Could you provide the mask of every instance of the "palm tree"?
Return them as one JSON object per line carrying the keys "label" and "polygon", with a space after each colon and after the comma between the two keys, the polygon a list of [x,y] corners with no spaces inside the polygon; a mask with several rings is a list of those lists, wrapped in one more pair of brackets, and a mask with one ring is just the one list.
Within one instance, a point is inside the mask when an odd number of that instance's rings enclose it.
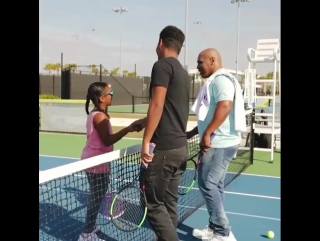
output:
{"label": "palm tree", "polygon": [[50,72],[54,70],[54,65],[51,63],[47,63],[44,68],[44,70],[48,71],[49,73],[50,74],[52,73]]}
{"label": "palm tree", "polygon": [[96,76],[99,72],[98,68],[93,68],[92,70],[92,74],[93,72]]}
{"label": "palm tree", "polygon": [[77,68],[77,64],[73,63],[68,63],[70,64],[66,64],[65,63],[64,68],[70,68],[73,73],[74,73]]}
{"label": "palm tree", "polygon": [[122,71],[123,75],[123,76],[127,76],[128,72],[128,70],[124,70]]}
{"label": "palm tree", "polygon": [[129,72],[128,75],[130,77],[136,77],[136,72],[132,71],[134,72]]}
{"label": "palm tree", "polygon": [[119,67],[112,69],[111,72],[112,75],[118,75],[119,69]]}
{"label": "palm tree", "polygon": [[88,68],[91,68],[91,72],[95,74],[96,76],[99,71],[96,64],[92,64],[88,66],[90,67]]}
{"label": "palm tree", "polygon": [[59,63],[55,63],[53,67],[54,67],[54,69],[57,73],[58,75],[59,73],[61,68],[61,64]]}

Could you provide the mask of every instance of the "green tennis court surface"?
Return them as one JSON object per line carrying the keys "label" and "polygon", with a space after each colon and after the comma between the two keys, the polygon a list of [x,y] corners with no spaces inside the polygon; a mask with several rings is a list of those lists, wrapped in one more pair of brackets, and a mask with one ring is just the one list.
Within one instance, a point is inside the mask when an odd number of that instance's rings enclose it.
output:
{"label": "green tennis court surface", "polygon": [[[109,112],[116,112],[131,113],[132,111],[132,105],[120,105],[116,106],[109,106],[108,109]],[[140,113],[147,113],[148,107],[150,105],[146,104],[134,104],[135,112]]]}
{"label": "green tennis court surface", "polygon": [[[64,157],[79,158],[86,140],[85,135],[58,134],[54,133],[43,133],[39,132],[39,138],[40,142],[39,149],[39,155],[57,156]],[[269,163],[270,158],[270,154],[265,152],[260,152],[254,151],[254,165],[249,166],[246,170],[245,173],[260,175],[264,175],[271,176],[280,177],[280,152],[274,152],[274,163],[272,164]],[[130,146],[141,144],[141,139],[137,138],[125,138],[115,144],[115,150],[121,149]]]}

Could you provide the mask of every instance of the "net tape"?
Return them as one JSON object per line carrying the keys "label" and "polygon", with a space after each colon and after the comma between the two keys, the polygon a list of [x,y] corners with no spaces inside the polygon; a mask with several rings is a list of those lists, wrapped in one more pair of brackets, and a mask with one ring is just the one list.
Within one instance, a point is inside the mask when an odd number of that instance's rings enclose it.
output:
{"label": "net tape", "polygon": [[[109,211],[112,199],[116,191],[126,183],[134,179],[139,172],[140,156],[141,145],[138,145],[119,150],[96,157],[90,158],[61,166],[44,171],[39,172],[39,240],[76,240],[81,232],[83,232],[90,191],[85,169],[109,162],[111,166],[108,189],[105,195],[96,220],[96,225],[108,236],[108,240],[119,240],[144,241],[157,240],[154,233],[147,222],[139,229],[133,232],[128,233],[119,231],[110,221]],[[235,159],[230,163],[225,182],[226,186],[241,173],[250,163],[250,147],[247,138],[248,134],[245,134]],[[204,205],[204,201],[199,192],[197,183],[189,193],[184,196],[179,196],[179,208],[178,215],[180,224],[200,207]],[[197,135],[188,141],[188,155],[192,156],[198,152],[198,148],[199,140]]]}

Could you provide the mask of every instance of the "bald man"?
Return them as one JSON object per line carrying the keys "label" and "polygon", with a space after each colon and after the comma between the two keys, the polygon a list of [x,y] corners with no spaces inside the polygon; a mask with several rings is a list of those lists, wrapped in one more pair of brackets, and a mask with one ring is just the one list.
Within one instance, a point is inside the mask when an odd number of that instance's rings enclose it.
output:
{"label": "bald man", "polygon": [[198,182],[199,188],[206,202],[207,209],[209,214],[209,222],[205,229],[201,230],[197,229],[193,229],[193,236],[212,241],[227,241],[235,240],[230,228],[223,204],[224,194],[224,184],[225,178],[229,164],[236,152],[241,141],[241,137],[235,129],[234,122],[234,107],[233,103],[235,95],[235,83],[236,79],[223,68],[220,53],[215,49],[206,49],[199,54],[197,62],[197,68],[203,78],[207,78],[209,85],[209,89],[210,101],[208,113],[203,121],[198,119],[197,126],[191,131],[186,134],[188,139],[199,133],[201,139],[200,147],[203,154],[198,169]]}

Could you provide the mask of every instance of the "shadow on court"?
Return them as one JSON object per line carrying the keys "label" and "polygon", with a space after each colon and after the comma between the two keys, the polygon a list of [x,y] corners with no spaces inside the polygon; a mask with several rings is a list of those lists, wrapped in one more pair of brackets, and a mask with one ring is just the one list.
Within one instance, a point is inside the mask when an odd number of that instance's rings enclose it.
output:
{"label": "shadow on court", "polygon": [[191,227],[184,224],[180,224],[178,227],[179,230],[186,233],[187,234],[178,233],[179,240],[184,241],[200,241],[200,239],[198,239],[192,236],[193,227],[192,229]]}
{"label": "shadow on court", "polygon": [[[120,212],[124,209],[118,206],[118,212],[117,209],[117,205],[119,202],[115,204],[115,210],[116,210],[114,214],[115,216],[119,216],[117,220],[121,228],[121,223],[123,226],[125,222],[127,226],[128,225],[132,224],[136,224],[140,221],[134,217],[138,217],[136,216],[131,214],[136,213],[142,212],[141,211],[141,207],[137,204],[130,202],[126,202],[125,205],[125,209],[127,209],[131,211],[129,212]],[[106,194],[106,196],[103,201],[103,204],[100,209],[99,212],[104,218],[98,218],[97,223],[99,223],[99,225],[104,225],[108,224],[113,225],[111,222],[110,214],[110,210],[112,199],[114,195],[114,194],[110,196],[107,196],[111,194]],[[76,197],[76,200],[84,206],[87,206],[90,196],[89,192],[86,192],[79,190],[75,188],[65,188],[65,190],[69,193],[74,193]],[[148,229],[153,232],[147,220],[146,219],[140,229]],[[105,229],[108,230],[108,228]]]}
{"label": "shadow on court", "polygon": [[[179,239],[183,241],[192,241],[199,240],[192,236],[192,228],[186,225],[182,224],[179,225],[179,230],[180,230],[186,233],[187,234],[178,233]],[[72,188],[68,188],[65,190],[76,195],[76,199],[83,205],[86,206],[88,203],[89,197],[89,193],[87,192],[79,191],[78,189]],[[103,223],[101,223],[101,219],[99,225],[103,225],[106,227],[105,230],[107,232],[109,231],[111,223],[109,214],[110,206],[107,202],[107,204],[101,206],[100,212],[105,218]],[[125,212],[127,213],[121,214],[117,221],[120,225],[124,223],[128,224],[129,223],[133,223],[137,224],[138,220],[134,220],[134,215],[129,214],[131,213]],[[153,232],[147,220],[147,218],[144,223],[140,229],[142,232],[147,233]],[[128,203],[125,205],[131,205],[126,207],[133,211],[131,212],[135,212],[135,209],[138,213],[141,208],[136,204],[132,203]],[[132,234],[135,232],[129,232],[126,234]],[[106,200],[104,200],[103,203],[106,203]],[[116,212],[115,215],[117,215]]]}
{"label": "shadow on court", "polygon": [[[84,222],[72,216],[72,213],[75,213],[84,208],[80,207],[71,211],[60,206],[54,204],[48,203],[39,203],[39,241],[52,240],[77,241],[79,235],[82,231],[84,226]],[[109,238],[108,240],[117,241]]]}

